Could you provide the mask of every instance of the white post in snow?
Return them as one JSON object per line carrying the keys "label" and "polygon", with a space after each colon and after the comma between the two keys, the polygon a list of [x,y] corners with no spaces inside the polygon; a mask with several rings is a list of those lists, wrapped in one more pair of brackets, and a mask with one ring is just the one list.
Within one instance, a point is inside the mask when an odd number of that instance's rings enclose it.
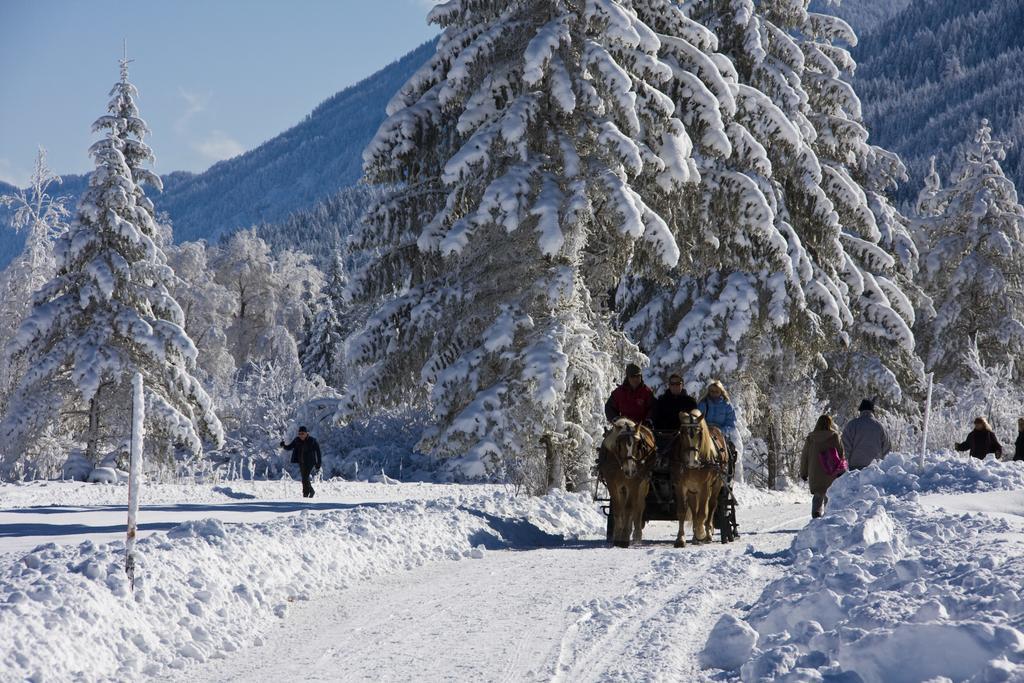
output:
{"label": "white post in snow", "polygon": [[134,551],[137,523],[137,516],[143,448],[144,399],[143,394],[143,379],[141,373],[136,373],[133,379],[132,427],[130,447],[129,492],[125,569],[132,588],[134,588],[134,576],[135,562]]}
{"label": "white post in snow", "polygon": [[923,471],[924,467],[924,457],[926,450],[930,416],[930,411],[933,383],[933,373],[928,374],[928,386],[922,433],[921,448],[918,461],[919,471]]}

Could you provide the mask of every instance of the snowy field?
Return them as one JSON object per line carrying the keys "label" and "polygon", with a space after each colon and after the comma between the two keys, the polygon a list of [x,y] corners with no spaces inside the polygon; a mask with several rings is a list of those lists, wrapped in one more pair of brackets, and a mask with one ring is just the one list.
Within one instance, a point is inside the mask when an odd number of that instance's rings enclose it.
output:
{"label": "snowy field", "polygon": [[741,538],[739,542],[673,549],[674,525],[651,522],[641,547],[615,550],[603,542],[603,517],[588,498],[569,494],[519,498],[503,487],[322,482],[314,501],[302,502],[296,482],[234,482],[217,486],[153,486],[144,490],[137,585],[131,592],[123,573],[124,487],[57,482],[0,486],[0,642],[5,644],[0,667],[2,681],[535,680],[540,681],[659,680],[923,681],[937,677],[978,681],[1024,680],[1024,465],[932,454],[921,477],[913,460],[891,454],[880,466],[844,476],[833,486],[831,508],[822,520],[809,521],[809,495],[802,490],[766,492],[739,487]]}

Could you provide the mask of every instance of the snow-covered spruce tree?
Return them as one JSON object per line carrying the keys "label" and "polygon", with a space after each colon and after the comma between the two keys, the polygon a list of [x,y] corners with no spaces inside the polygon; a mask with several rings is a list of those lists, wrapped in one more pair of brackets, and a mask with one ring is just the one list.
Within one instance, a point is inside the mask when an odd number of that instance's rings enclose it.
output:
{"label": "snow-covered spruce tree", "polygon": [[308,375],[317,374],[330,386],[340,388],[344,382],[342,370],[344,359],[344,339],[349,331],[343,321],[346,317],[349,302],[348,279],[342,257],[340,252],[336,252],[328,272],[325,284],[321,292],[315,317],[310,324],[300,355],[303,371]]}
{"label": "snow-covered spruce tree", "polygon": [[918,267],[918,250],[908,230],[908,221],[892,204],[886,193],[894,192],[907,177],[905,167],[895,154],[868,143],[869,134],[861,116],[861,103],[848,80],[856,66],[843,44],[856,46],[856,36],[846,23],[835,17],[803,10],[792,17],[789,32],[805,57],[800,79],[808,97],[807,116],[816,133],[811,145],[820,160],[825,179],[824,190],[836,208],[842,225],[841,239],[849,261],[842,274],[855,323],[849,328],[849,343],[826,354],[828,369],[823,378],[823,390],[835,410],[850,413],[860,396],[872,396],[891,406],[900,406],[904,411],[916,408],[924,380],[923,364],[916,352],[912,330],[917,309],[929,313],[931,302],[914,282]]}
{"label": "snow-covered spruce tree", "polygon": [[640,343],[662,375],[679,370],[695,392],[710,378],[737,379],[749,370],[749,359],[776,358],[790,346],[802,348],[783,339],[798,326],[801,335],[815,322],[807,317],[804,283],[812,274],[810,258],[785,218],[765,145],[785,145],[788,132],[795,148],[801,141],[776,108],[765,106],[766,99],[740,83],[730,59],[717,51],[718,37],[686,16],[679,5],[665,0],[634,1],[638,14],[660,35],[662,59],[673,68],[673,80],[663,89],[674,99],[677,114],[695,143],[693,156],[702,181],[685,192],[684,201],[662,211],[677,235],[683,258],[666,281],[634,276],[624,279],[617,296],[619,312],[628,334]]}
{"label": "snow-covered spruce tree", "polygon": [[[779,212],[809,257],[803,280],[809,308],[813,313],[798,344],[815,348],[823,354],[815,372],[834,408],[845,409],[851,392],[900,400],[902,382],[916,382],[922,376],[909,325],[914,319],[912,276],[916,254],[901,218],[882,193],[903,170],[895,156],[868,145],[856,95],[840,74],[853,68],[853,60],[837,41],[856,41],[850,29],[837,18],[808,12],[806,0],[708,0],[687,5],[691,15],[711,27],[720,39],[719,48],[733,60],[739,77],[742,104],[737,117],[766,149]],[[754,114],[776,121],[775,127],[751,119]]]}
{"label": "snow-covered spruce tree", "polygon": [[197,349],[182,329],[183,312],[167,291],[174,275],[154,240],[158,232],[151,203],[138,183],[147,182],[160,189],[159,178],[140,166],[153,156],[141,139],[149,132],[133,101],[138,91],[128,82],[127,61],[121,61],[121,79],[113,88],[107,114],[98,119],[92,129],[107,134],[89,149],[96,165],[69,229],[56,245],[58,274],[36,294],[31,313],[9,346],[14,358],[26,357],[29,369],[21,379],[1,426],[7,470],[45,425],[66,424],[86,446],[86,456],[95,464],[105,447],[120,448],[128,437],[131,379],[135,372],[142,372],[147,392],[147,446],[166,456],[171,444],[199,454],[204,438],[218,445],[223,441],[222,429],[209,397],[192,374]]}
{"label": "snow-covered spruce tree", "polygon": [[569,484],[584,478],[602,422],[601,406],[633,347],[608,326],[607,301],[630,258],[668,268],[679,258],[676,243],[665,222],[649,205],[652,195],[675,192],[698,177],[689,155],[691,144],[667,97],[655,87],[671,78],[671,69],[656,57],[661,42],[624,3],[613,0],[529,0],[512,2],[454,0],[435,7],[429,18],[444,27],[435,56],[414,75],[389,104],[389,116],[364,154],[367,180],[398,187],[370,211],[355,245],[380,252],[352,281],[358,297],[387,297],[350,345],[350,357],[363,367],[351,386],[352,401],[368,406],[429,398],[437,427],[425,434],[420,448],[439,455],[454,456],[460,475],[480,477],[516,462],[525,463],[531,485],[543,488],[545,452],[550,453],[547,484],[561,483],[559,454],[566,453]]}
{"label": "snow-covered spruce tree", "polygon": [[[785,433],[790,416],[820,409],[813,380],[823,364],[821,355],[852,321],[839,274],[843,256],[838,216],[824,191],[822,169],[804,134],[810,127],[798,107],[782,108],[766,92],[778,92],[794,69],[783,60],[772,57],[761,47],[760,19],[755,15],[753,4],[693,3],[677,6],[717,30],[700,40],[679,20],[655,23],[659,32],[684,38],[700,52],[682,44],[677,56],[663,54],[666,60],[692,66],[700,82],[677,70],[671,90],[680,116],[696,144],[694,155],[702,180],[672,218],[684,256],[669,286],[629,279],[618,295],[625,326],[663,372],[682,371],[691,390],[700,390],[710,378],[724,379],[753,435],[766,444],[772,460],[763,468],[763,482],[771,484],[788,467],[778,459],[785,446],[801,437],[807,426]],[[727,145],[714,144],[718,135],[710,115],[694,116],[689,111],[711,110],[705,90],[716,98]],[[754,67],[770,59],[774,62],[764,73]]]}
{"label": "snow-covered spruce tree", "polygon": [[1020,265],[1024,256],[1024,211],[1012,181],[1004,176],[1000,163],[1006,153],[1004,144],[993,139],[987,121],[983,121],[973,141],[964,146],[948,187],[942,188],[933,166],[918,204],[922,231],[928,242],[922,278],[927,291],[935,299],[936,315],[920,327],[928,370],[953,391],[976,378],[966,355],[972,338],[976,343],[980,363],[986,367],[1004,366],[1013,369],[1013,377],[1021,378],[1021,351],[1024,346],[1024,278]]}

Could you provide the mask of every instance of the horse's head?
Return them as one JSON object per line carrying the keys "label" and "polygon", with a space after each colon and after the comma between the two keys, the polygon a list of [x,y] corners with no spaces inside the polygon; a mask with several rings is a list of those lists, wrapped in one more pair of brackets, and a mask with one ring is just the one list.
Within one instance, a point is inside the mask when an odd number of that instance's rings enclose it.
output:
{"label": "horse's head", "polygon": [[690,469],[699,467],[701,462],[713,448],[708,428],[703,416],[699,410],[694,409],[688,412],[679,412],[679,419],[680,425],[678,443],[678,447],[681,453],[681,463],[683,467]]}
{"label": "horse's head", "polygon": [[641,428],[632,421],[625,418],[619,418],[614,424],[605,442],[605,446],[619,465],[624,475],[628,478],[634,478],[639,474],[651,450],[642,434]]}

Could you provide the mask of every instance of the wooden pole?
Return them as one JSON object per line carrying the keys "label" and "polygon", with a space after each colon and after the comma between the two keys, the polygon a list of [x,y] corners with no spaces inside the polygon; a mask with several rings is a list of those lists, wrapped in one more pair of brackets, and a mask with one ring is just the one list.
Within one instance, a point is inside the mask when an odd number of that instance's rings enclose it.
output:
{"label": "wooden pole", "polygon": [[924,457],[927,447],[927,441],[930,418],[930,412],[933,384],[933,373],[928,374],[928,383],[927,394],[922,431],[921,447],[918,461],[919,471],[923,472],[924,466]]}
{"label": "wooden pole", "polygon": [[125,570],[133,590],[134,587],[135,571],[135,560],[134,551],[137,528],[137,516],[139,497],[140,478],[142,463],[144,437],[141,426],[144,422],[144,412],[143,381],[141,373],[136,373],[133,380],[132,426],[130,448],[129,491]]}

